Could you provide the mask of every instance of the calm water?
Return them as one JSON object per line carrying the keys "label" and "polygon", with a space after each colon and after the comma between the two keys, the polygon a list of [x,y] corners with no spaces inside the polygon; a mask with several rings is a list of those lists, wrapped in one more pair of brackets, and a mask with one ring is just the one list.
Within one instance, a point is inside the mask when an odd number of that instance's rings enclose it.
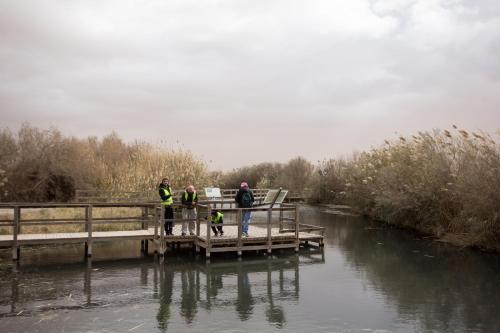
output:
{"label": "calm water", "polygon": [[291,251],[275,252],[270,259],[265,254],[245,253],[241,261],[234,255],[214,255],[209,263],[185,249],[169,253],[163,261],[151,257],[141,258],[137,242],[95,244],[95,256],[92,261],[82,262],[83,247],[74,245],[23,250],[21,265],[11,265],[9,251],[0,251],[0,332],[255,332],[281,331],[286,332],[500,332],[500,256],[459,249],[420,239],[414,235],[400,230],[384,229],[352,217],[335,215],[325,209],[302,207],[301,212],[302,221],[327,227],[325,249],[303,248],[297,256]]}

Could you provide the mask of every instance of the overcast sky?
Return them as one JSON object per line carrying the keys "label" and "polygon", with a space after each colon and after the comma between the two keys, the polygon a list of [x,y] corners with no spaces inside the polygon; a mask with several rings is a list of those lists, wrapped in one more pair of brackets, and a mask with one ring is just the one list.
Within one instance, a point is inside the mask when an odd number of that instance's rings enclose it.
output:
{"label": "overcast sky", "polygon": [[500,128],[500,0],[348,0],[300,1],[287,0],[167,1],[88,1],[0,0],[0,100],[1,126],[16,130],[24,121],[41,128],[55,126],[65,134],[81,137],[106,135],[114,131],[127,141],[142,140],[190,150],[205,160],[211,169],[227,169],[262,162],[284,162],[299,155],[312,161],[341,156],[380,145],[385,138],[397,138],[396,132],[406,135],[435,128],[450,128],[452,124],[471,130],[479,129],[493,133]]}

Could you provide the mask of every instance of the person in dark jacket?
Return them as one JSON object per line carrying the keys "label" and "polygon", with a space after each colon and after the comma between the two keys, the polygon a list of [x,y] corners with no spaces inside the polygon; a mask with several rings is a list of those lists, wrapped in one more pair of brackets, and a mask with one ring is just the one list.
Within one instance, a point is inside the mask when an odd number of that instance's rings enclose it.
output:
{"label": "person in dark jacket", "polygon": [[173,191],[170,187],[169,178],[164,178],[159,186],[159,194],[161,199],[161,203],[164,207],[164,223],[165,231],[166,235],[173,235],[173,219],[174,215],[173,206],[173,196],[172,198]]}
{"label": "person in dark jacket", "polygon": [[[235,201],[238,205],[239,208],[252,208],[254,201],[254,197],[252,192],[249,188],[248,184],[245,182],[241,182],[240,188],[235,197]],[[242,210],[242,221],[241,219],[242,226],[242,236],[248,237],[248,227],[251,220],[251,210]]]}

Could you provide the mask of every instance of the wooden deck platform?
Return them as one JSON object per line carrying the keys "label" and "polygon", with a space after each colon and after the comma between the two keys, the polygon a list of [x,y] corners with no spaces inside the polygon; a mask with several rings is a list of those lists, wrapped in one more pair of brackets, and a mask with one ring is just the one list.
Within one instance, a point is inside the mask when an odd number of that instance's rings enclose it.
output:
{"label": "wooden deck platform", "polygon": [[[55,233],[33,234],[18,234],[17,239],[17,245],[36,245],[62,243],[81,243],[89,241],[88,232],[75,232],[73,233]],[[92,232],[92,242],[104,241],[123,240],[147,240],[158,244],[159,240],[155,235],[155,228],[150,228],[146,230],[116,231]],[[174,226],[174,236],[164,236],[165,243],[191,243],[206,248],[208,242],[206,232],[202,227],[199,236],[193,235],[181,236],[181,226]],[[234,244],[238,241],[237,226],[233,225],[224,226],[224,235],[216,237],[211,234],[210,241],[214,246]],[[268,241],[267,229],[259,226],[250,226],[249,237],[242,237],[242,245]],[[281,233],[278,228],[271,228],[271,235],[273,242],[295,241],[295,232],[287,232]],[[311,241],[322,245],[323,236],[305,232],[299,232],[299,240],[302,242]],[[14,243],[14,235],[0,235],[0,246],[5,247],[11,247]],[[212,250],[214,253],[218,250]]]}
{"label": "wooden deck platform", "polygon": [[[75,205],[53,204],[40,205],[32,204],[27,205],[19,204],[2,205],[2,209],[13,209],[11,217],[0,220],[0,227],[12,229],[13,233],[0,235],[0,247],[12,247],[12,255],[13,261],[19,259],[21,246],[66,243],[84,243],[87,257],[92,255],[92,246],[94,242],[126,240],[141,240],[141,250],[148,254],[150,244],[154,251],[162,255],[172,244],[177,245],[184,243],[191,244],[198,252],[203,248],[207,259],[212,252],[237,252],[240,256],[243,251],[260,250],[266,250],[269,254],[273,249],[294,248],[297,252],[301,243],[314,243],[318,246],[323,246],[323,236],[309,231],[316,231],[323,232],[323,228],[309,225],[299,224],[297,208],[292,205],[285,205],[278,207],[262,207],[249,209],[261,216],[250,224],[248,237],[242,237],[241,232],[241,216],[243,211],[248,209],[232,208],[217,209],[228,213],[229,219],[223,224],[224,235],[215,237],[211,231],[209,222],[201,217],[210,215],[212,205],[199,206],[198,218],[191,221],[195,222],[195,235],[181,236],[182,219],[174,219],[174,235],[165,235],[163,229],[163,208],[159,205],[153,205],[148,202],[142,206],[138,203],[131,203],[129,207],[142,208],[142,212],[139,216],[115,217],[99,217],[93,215],[93,207],[113,207],[113,204],[81,204]],[[62,219],[58,218],[49,219],[23,218],[23,212],[38,207],[49,209],[67,208],[69,206],[85,210],[85,218]],[[82,224],[85,228],[85,232],[65,232],[25,233],[23,228],[32,226],[69,225]],[[139,230],[119,231],[95,231],[95,225],[110,224],[114,223],[129,223],[135,226]],[[119,203],[116,207],[127,207],[127,204]],[[268,219],[262,219],[264,211]]]}

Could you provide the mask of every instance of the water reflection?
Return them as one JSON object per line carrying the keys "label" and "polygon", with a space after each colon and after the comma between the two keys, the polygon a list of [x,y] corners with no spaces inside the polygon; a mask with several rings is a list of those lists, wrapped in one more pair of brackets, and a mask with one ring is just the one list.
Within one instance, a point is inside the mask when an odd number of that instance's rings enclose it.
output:
{"label": "water reflection", "polygon": [[[324,249],[307,248],[298,255],[276,256],[272,258],[260,257],[241,260],[232,259],[228,261],[221,259],[211,262],[197,262],[191,263],[167,261],[154,266],[154,274],[159,276],[159,294],[160,306],[157,313],[158,327],[163,331],[167,331],[172,315],[172,309],[177,309],[176,295],[176,288],[180,288],[180,314],[188,325],[194,321],[199,307],[209,311],[213,308],[224,311],[234,309],[240,321],[248,321],[254,314],[256,304],[266,304],[265,317],[270,324],[281,329],[286,321],[285,311],[282,306],[276,304],[275,300],[279,298],[279,303],[286,301],[299,301],[299,266],[306,264],[325,263]],[[180,281],[180,286],[175,284]]]}
{"label": "water reflection", "polygon": [[[333,215],[315,208],[303,207],[300,220],[325,226],[327,262],[323,251],[305,247],[296,255],[288,251],[274,252],[271,258],[246,252],[241,261],[232,255],[216,255],[208,262],[189,251],[174,250],[162,261],[151,257],[134,259],[81,262],[81,248],[75,248],[75,260],[64,257],[72,248],[34,249],[32,258],[25,250],[20,268],[11,265],[9,251],[3,257],[0,249],[0,321],[4,332],[84,332],[88,331],[135,332],[172,332],[176,331],[213,332],[229,329],[236,331],[271,331],[282,330],[302,332],[334,331],[339,332],[500,332],[500,318],[497,314],[500,303],[500,256],[459,249],[423,239],[405,231],[387,228],[351,217]],[[110,258],[127,251],[139,254],[139,247],[121,246],[97,249],[96,254],[109,254]],[[44,258],[41,264],[35,263],[40,256]]]}
{"label": "water reflection", "polygon": [[249,319],[253,311],[253,303],[254,303],[251,292],[250,284],[247,271],[240,271],[237,277],[237,291],[236,310],[241,320],[245,321]]}
{"label": "water reflection", "polygon": [[[173,323],[179,327],[179,319],[183,320],[185,326],[194,325],[201,308],[204,316],[214,310],[225,312],[233,312],[240,321],[247,321],[254,317],[263,318],[274,327],[281,328],[287,322],[286,310],[281,303],[286,302],[299,303],[299,267],[304,265],[325,263],[324,249],[305,248],[298,255],[287,252],[269,257],[262,255],[249,255],[239,260],[233,256],[217,258],[209,263],[203,259],[189,258],[176,254],[164,259],[155,258],[131,259],[108,262],[91,262],[62,265],[26,266],[0,270],[0,318],[9,318],[13,323],[16,318],[35,319],[49,312],[90,309],[126,308],[143,304],[158,304],[154,316],[159,330],[165,332],[169,330]],[[58,327],[51,326],[46,329],[58,330]],[[106,318],[108,322],[113,322],[113,318]]]}
{"label": "water reflection", "polygon": [[417,325],[421,331],[457,332],[461,331],[474,332],[500,332],[500,320],[498,316],[498,307],[500,303],[500,257],[472,250],[462,249],[428,240],[414,233],[384,226],[377,223],[350,216],[336,216],[313,209],[304,209],[302,217],[316,221],[319,225],[328,226],[326,230],[326,242],[331,246],[340,250],[346,262],[362,281],[386,298],[386,303],[393,305],[397,312],[400,321]]}
{"label": "water reflection", "polygon": [[168,326],[171,316],[171,306],[173,293],[174,279],[174,271],[170,269],[162,269],[161,272],[162,272],[160,286],[160,304],[158,312],[156,318],[158,322],[158,327],[163,331],[167,331]]}

